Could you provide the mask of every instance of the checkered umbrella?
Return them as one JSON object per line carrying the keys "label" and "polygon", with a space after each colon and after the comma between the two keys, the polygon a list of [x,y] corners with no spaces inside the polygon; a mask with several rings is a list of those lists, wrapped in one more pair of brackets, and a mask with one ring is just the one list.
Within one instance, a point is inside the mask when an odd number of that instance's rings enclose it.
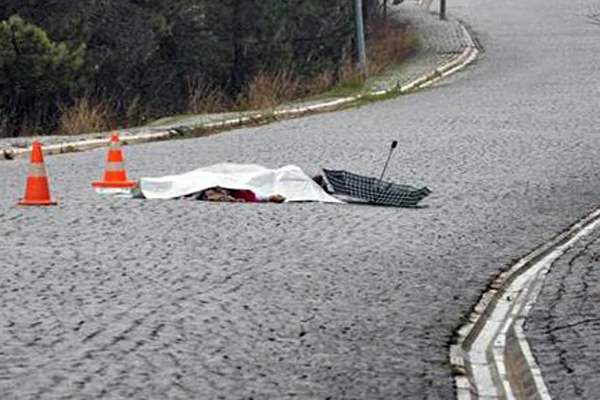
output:
{"label": "checkered umbrella", "polygon": [[326,179],[333,189],[333,193],[349,197],[356,200],[373,204],[389,206],[406,207],[413,207],[424,198],[431,193],[430,189],[426,187],[418,188],[413,186],[396,184],[391,182],[382,181],[376,178],[364,176],[341,170],[327,170],[323,170]]}

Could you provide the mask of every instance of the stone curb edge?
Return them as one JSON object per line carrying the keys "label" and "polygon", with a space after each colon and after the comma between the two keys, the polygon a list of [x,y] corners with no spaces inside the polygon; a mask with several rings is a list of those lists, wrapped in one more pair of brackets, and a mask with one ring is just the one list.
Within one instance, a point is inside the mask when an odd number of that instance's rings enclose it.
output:
{"label": "stone curb edge", "polygon": [[[388,90],[374,91],[364,94],[324,101],[318,104],[262,111],[254,114],[191,126],[184,126],[161,130],[155,132],[122,137],[122,144],[128,145],[167,140],[187,135],[190,137],[239,127],[265,124],[278,119],[291,119],[310,114],[339,110],[356,104],[365,99],[375,99],[392,94],[402,94],[428,87],[439,80],[460,70],[472,62],[480,52],[468,29],[459,21],[466,45],[464,49],[460,54],[441,66],[405,85],[392,88]],[[52,155],[93,150],[107,146],[111,140],[107,139],[93,139],[76,142],[58,144],[43,146],[44,155]],[[10,147],[2,149],[0,160],[9,160],[27,157],[31,149]],[[188,135],[190,132],[200,132],[195,134]]]}
{"label": "stone curb edge", "polygon": [[[456,343],[450,346],[450,364],[455,375],[456,395],[459,400],[469,400],[481,398],[474,380],[473,368],[468,356],[469,351],[504,296],[512,283],[530,270],[534,265],[550,255],[558,248],[567,244],[583,231],[600,222],[600,208],[589,214],[553,239],[539,247],[521,259],[508,270],[498,275],[490,285],[470,314],[467,322],[456,331]],[[551,400],[543,379],[523,331],[523,324],[541,289],[543,278],[550,268],[551,263],[534,278],[534,289],[526,288],[522,291],[530,291],[534,294],[522,295],[525,304],[510,311],[506,319],[507,323],[502,320],[503,329],[498,338],[505,349],[504,354],[488,354],[489,358],[494,358],[496,373],[504,377],[501,382],[494,382],[502,394],[512,389],[506,385],[527,389],[528,398]],[[500,398],[494,396],[485,398]]]}

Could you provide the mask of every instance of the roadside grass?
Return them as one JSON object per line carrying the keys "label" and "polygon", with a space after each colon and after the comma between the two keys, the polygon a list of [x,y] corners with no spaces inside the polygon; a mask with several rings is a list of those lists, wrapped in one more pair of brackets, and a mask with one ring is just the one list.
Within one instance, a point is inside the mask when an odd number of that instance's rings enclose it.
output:
{"label": "roadside grass", "polygon": [[187,102],[187,106],[188,112],[192,114],[215,113],[226,111],[230,106],[230,102],[222,89],[218,88],[205,74],[199,73],[194,75],[186,77],[186,87],[188,95]]}
{"label": "roadside grass", "polygon": [[330,97],[346,97],[362,93],[365,89],[365,85],[358,74],[342,82],[338,85],[334,87],[330,90],[324,93],[318,95],[312,98],[316,99]]}
{"label": "roadside grass", "polygon": [[415,53],[420,44],[415,28],[408,24],[404,24],[394,19],[390,18],[384,19],[376,16],[369,26],[369,31],[370,37],[368,50],[369,64],[369,73],[375,75],[400,64]]}
{"label": "roadside grass", "polygon": [[[377,18],[369,25],[368,58],[368,76],[376,76],[384,74],[388,71],[399,66],[408,59],[413,56],[421,45],[415,28],[408,24],[390,18],[386,19]],[[379,101],[398,96],[401,92],[391,91],[387,95],[373,96],[368,94],[371,79],[362,80],[359,72],[351,62],[347,60],[341,82],[326,91],[311,96],[308,100],[318,100],[329,97],[346,97],[365,94],[361,102]]]}
{"label": "roadside grass", "polygon": [[[369,80],[365,81],[349,56],[342,61],[341,67],[334,70],[325,70],[308,80],[301,80],[292,68],[278,71],[260,70],[249,82],[237,98],[231,100],[222,88],[217,87],[206,75],[199,73],[185,78],[187,97],[184,101],[187,109],[185,114],[162,118],[156,121],[172,123],[185,120],[193,115],[236,112],[247,112],[251,114],[253,110],[267,110],[292,101],[313,101],[325,99],[363,95],[355,104],[360,104],[396,97],[401,92],[393,90],[383,95],[369,95]],[[143,107],[143,100],[139,95],[129,104],[124,105],[114,101],[99,102],[90,96],[84,96],[74,100],[72,104],[60,108],[56,133],[70,135],[105,131],[113,128],[110,121],[115,117],[115,106],[124,111],[121,117],[128,122],[146,122],[146,113]],[[368,44],[369,76],[378,75],[400,64],[415,53],[419,46],[416,30],[408,24],[397,21],[391,18],[386,19],[380,18],[373,18],[367,28],[368,36]],[[0,137],[7,135],[8,117],[0,115]],[[157,125],[155,120],[149,125]]]}
{"label": "roadside grass", "polygon": [[59,120],[59,132],[68,135],[74,135],[84,133],[98,132],[110,129],[109,122],[109,111],[107,106],[88,97],[85,96],[76,100],[72,106],[61,108],[61,112]]}
{"label": "roadside grass", "polygon": [[[395,97],[401,93],[392,90],[385,95],[373,96],[368,94],[368,81],[363,81],[360,72],[349,58],[343,61],[340,70],[336,73],[329,70],[324,71],[309,81],[300,81],[292,69],[274,72],[262,70],[251,80],[245,89],[236,100],[233,106],[234,111],[243,111],[272,108],[293,100],[308,101],[351,96],[366,94],[359,102],[373,102]],[[416,29],[409,24],[400,22],[392,18],[374,17],[368,27],[369,36],[368,45],[369,75],[378,75],[401,64],[415,54],[420,45]]]}
{"label": "roadside grass", "polygon": [[[351,59],[345,59],[339,71],[325,70],[309,81],[299,81],[292,70],[273,72],[262,70],[253,78],[231,107],[218,107],[217,111],[226,114],[234,111],[245,117],[250,117],[261,109],[263,114],[269,110],[290,101],[315,101],[331,98],[339,98],[361,95],[356,101],[339,107],[344,108],[395,98],[402,93],[398,90],[390,90],[384,94],[375,95],[369,92],[369,81],[362,81],[360,73]],[[369,55],[370,74],[377,75],[396,67],[414,54],[420,45],[416,30],[409,25],[393,20],[384,21],[380,19],[373,22],[374,26],[370,28]],[[188,114],[169,117],[152,122],[151,125],[185,123],[195,114],[192,108]],[[186,129],[186,136],[214,133],[215,127],[206,132],[200,128]],[[212,91],[201,89],[196,94],[200,103],[213,101],[203,99],[202,93],[208,99],[212,99]],[[271,119],[262,115],[260,124]]]}
{"label": "roadside grass", "polygon": [[270,108],[294,99],[304,88],[297,76],[292,69],[274,72],[263,70],[259,71],[251,80],[236,101],[234,105],[234,109],[239,110]]}

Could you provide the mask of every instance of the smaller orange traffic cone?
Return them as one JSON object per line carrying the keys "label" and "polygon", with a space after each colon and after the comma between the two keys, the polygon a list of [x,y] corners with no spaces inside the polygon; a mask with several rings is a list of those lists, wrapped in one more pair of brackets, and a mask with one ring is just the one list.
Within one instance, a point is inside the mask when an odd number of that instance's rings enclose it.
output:
{"label": "smaller orange traffic cone", "polygon": [[100,182],[93,182],[92,186],[97,189],[125,189],[134,187],[136,182],[127,181],[127,175],[123,164],[124,160],[123,154],[121,150],[121,144],[118,134],[115,130],[111,136],[109,150],[104,175],[104,180]]}
{"label": "smaller orange traffic cone", "polygon": [[16,204],[26,206],[43,206],[56,205],[57,203],[51,200],[50,196],[49,185],[44,162],[41,144],[38,140],[33,143],[30,161],[29,173],[27,179],[25,195],[23,199]]}

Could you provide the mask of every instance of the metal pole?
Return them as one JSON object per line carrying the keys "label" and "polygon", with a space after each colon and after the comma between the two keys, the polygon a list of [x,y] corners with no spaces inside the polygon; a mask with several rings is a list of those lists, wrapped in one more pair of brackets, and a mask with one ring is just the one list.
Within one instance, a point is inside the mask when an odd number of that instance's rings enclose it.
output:
{"label": "metal pole", "polygon": [[383,170],[379,180],[381,183],[389,163],[391,157],[394,150],[397,146],[398,142],[395,140],[394,140],[391,145],[390,151]]}
{"label": "metal pole", "polygon": [[446,18],[446,0],[440,0],[440,18],[441,20],[445,20]]}
{"label": "metal pole", "polygon": [[356,27],[357,46],[358,50],[359,66],[361,76],[363,80],[367,78],[367,67],[366,50],[364,30],[363,13],[362,4],[362,0],[355,0]]}

